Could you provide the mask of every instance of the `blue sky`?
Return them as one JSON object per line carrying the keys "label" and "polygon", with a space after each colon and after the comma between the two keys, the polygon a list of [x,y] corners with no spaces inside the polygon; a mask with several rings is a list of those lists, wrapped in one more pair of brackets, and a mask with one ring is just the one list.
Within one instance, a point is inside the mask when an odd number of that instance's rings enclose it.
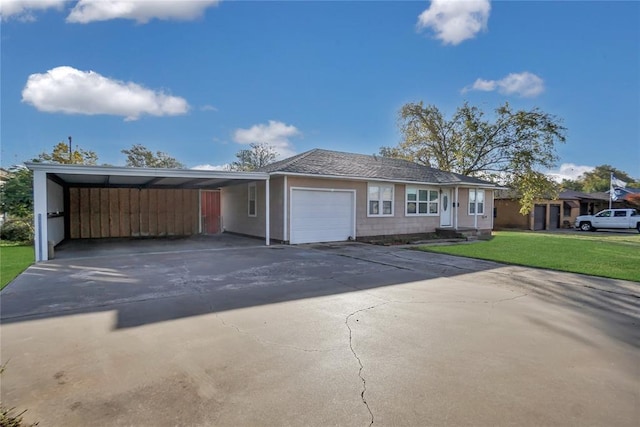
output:
{"label": "blue sky", "polygon": [[1,51],[1,161],[3,168],[31,158],[73,135],[73,143],[97,152],[101,163],[124,165],[125,157],[119,151],[136,143],[167,152],[190,167],[222,166],[234,160],[234,154],[252,142],[269,142],[285,155],[321,148],[370,154],[401,141],[396,122],[398,109],[406,102],[425,101],[450,114],[465,101],[489,111],[508,100],[516,109],[538,107],[563,119],[568,131],[567,143],[558,147],[560,175],[574,176],[594,166],[606,163],[640,178],[640,2],[544,1],[533,2],[359,1],[310,2],[184,1],[2,0]]}

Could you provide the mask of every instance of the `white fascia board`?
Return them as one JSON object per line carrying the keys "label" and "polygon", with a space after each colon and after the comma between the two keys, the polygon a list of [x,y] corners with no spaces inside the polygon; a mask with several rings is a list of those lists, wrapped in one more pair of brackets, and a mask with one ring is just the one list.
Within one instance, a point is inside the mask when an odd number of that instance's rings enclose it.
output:
{"label": "white fascia board", "polygon": [[482,184],[459,182],[442,183],[402,180],[397,180],[376,178],[349,176],[324,175],[320,174],[310,174],[286,172],[273,172],[269,175],[274,176],[280,175],[287,176],[296,176],[310,178],[315,178],[341,180],[376,182],[384,182],[404,184],[440,187],[450,187],[452,188],[456,186],[466,188],[483,188],[500,189],[496,184]]}
{"label": "white fascia board", "polygon": [[262,172],[208,171],[204,170],[184,169],[154,168],[121,167],[105,166],[71,165],[32,162],[24,163],[29,169],[34,171],[38,170],[48,173],[70,174],[77,175],[101,175],[124,176],[156,177],[177,178],[229,179],[252,180],[268,180],[269,174]]}

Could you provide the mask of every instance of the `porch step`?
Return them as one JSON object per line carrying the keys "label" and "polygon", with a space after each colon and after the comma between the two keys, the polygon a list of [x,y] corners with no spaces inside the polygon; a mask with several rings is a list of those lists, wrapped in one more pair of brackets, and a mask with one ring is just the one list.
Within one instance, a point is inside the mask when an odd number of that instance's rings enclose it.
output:
{"label": "porch step", "polygon": [[449,228],[436,228],[436,233],[440,236],[444,238],[463,238],[469,241],[473,241],[484,238],[490,238],[491,234],[491,230],[481,230],[469,228],[456,230]]}

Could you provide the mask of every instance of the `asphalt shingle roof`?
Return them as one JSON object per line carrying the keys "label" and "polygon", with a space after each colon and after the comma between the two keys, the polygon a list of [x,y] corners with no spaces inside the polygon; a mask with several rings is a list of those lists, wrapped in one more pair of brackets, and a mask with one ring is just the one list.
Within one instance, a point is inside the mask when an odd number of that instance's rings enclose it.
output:
{"label": "asphalt shingle roof", "polygon": [[255,170],[261,172],[276,173],[274,172],[342,177],[347,178],[359,178],[389,180],[394,181],[407,181],[425,183],[495,185],[486,181],[450,172],[443,171],[404,160],[371,155],[367,155],[334,151],[319,149],[314,149]]}

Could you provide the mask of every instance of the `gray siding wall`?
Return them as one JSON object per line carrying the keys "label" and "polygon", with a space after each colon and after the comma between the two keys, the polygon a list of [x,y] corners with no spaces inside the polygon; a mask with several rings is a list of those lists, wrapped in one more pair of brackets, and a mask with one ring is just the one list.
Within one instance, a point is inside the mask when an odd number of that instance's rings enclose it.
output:
{"label": "gray siding wall", "polygon": [[[333,189],[351,189],[356,191],[356,233],[358,237],[401,234],[413,234],[431,232],[440,227],[440,216],[407,216],[405,212],[406,184],[394,184],[394,216],[372,217],[367,216],[367,198],[368,186],[366,181],[354,181],[300,177],[289,177],[288,179],[288,188],[295,187],[303,187]],[[474,227],[474,216],[468,214],[468,189],[460,187],[459,192],[460,204],[458,215],[458,227]],[[485,214],[478,216],[478,229],[491,229],[493,202],[493,190],[485,190]]]}
{"label": "gray siding wall", "polygon": [[[265,213],[265,181],[257,181],[256,186],[256,217],[248,216],[248,194],[249,182],[221,188],[221,203],[222,225],[224,231],[234,232],[259,237],[265,237],[266,218]],[[275,177],[270,180],[270,238],[279,240],[283,240],[283,207],[284,177]]]}
{"label": "gray siding wall", "polygon": [[248,216],[248,193],[249,183],[243,183],[221,188],[221,201],[222,223],[223,230],[226,231],[261,237],[265,237],[265,219],[264,208],[265,204],[264,195],[264,184],[260,182],[256,182],[256,217]]}
{"label": "gray siding wall", "polygon": [[[337,179],[315,178],[287,176],[287,189],[284,189],[284,177],[273,177],[270,181],[270,229],[271,239],[284,240],[284,190],[287,191],[287,229],[290,225],[290,188],[295,187],[330,189],[347,189],[356,191],[356,236],[361,237],[382,235],[413,234],[433,232],[440,227],[440,216],[406,216],[405,211],[405,184],[394,184],[394,216],[372,217],[367,216],[367,198],[368,186],[366,181],[352,181]],[[265,237],[265,182],[257,182],[257,215],[253,217],[248,216],[248,182],[223,188],[221,192],[221,205],[223,230],[261,237]],[[474,228],[474,215],[468,215],[468,188],[459,188],[458,228]],[[479,215],[477,221],[478,229],[492,229],[493,199],[493,190],[485,190],[485,202],[484,215]],[[456,196],[452,188],[452,197]],[[452,222],[455,217],[455,207]]]}

